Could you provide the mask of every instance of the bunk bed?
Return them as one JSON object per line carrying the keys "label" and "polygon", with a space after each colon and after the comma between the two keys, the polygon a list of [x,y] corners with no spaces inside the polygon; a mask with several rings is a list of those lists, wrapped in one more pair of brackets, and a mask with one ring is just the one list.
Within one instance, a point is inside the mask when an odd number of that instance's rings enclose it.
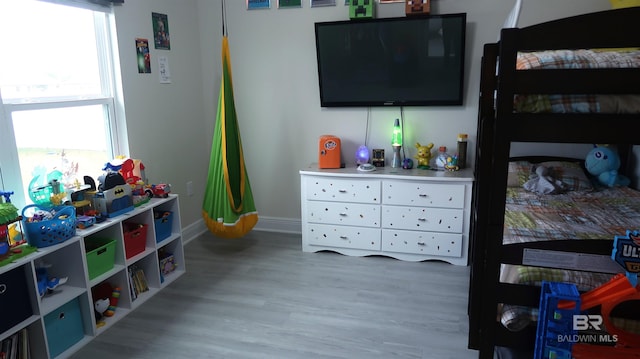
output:
{"label": "bunk bed", "polygon": [[[640,115],[634,107],[634,95],[640,95],[640,68],[623,66],[611,68],[583,68],[578,64],[562,68],[518,70],[519,55],[544,51],[594,49],[598,51],[609,48],[619,52],[632,51],[640,46],[640,7],[597,12],[553,21],[523,28],[502,29],[499,42],[485,45],[482,60],[474,193],[473,200],[470,256],[471,268],[468,311],[469,317],[469,348],[479,350],[479,358],[493,358],[496,347],[511,348],[532,352],[535,344],[535,324],[510,331],[500,320],[500,309],[507,305],[530,308],[539,306],[540,286],[533,284],[520,284],[504,281],[506,267],[523,265],[523,255],[528,251],[557,251],[571,255],[579,253],[596,258],[604,258],[611,255],[613,237],[622,233],[612,233],[610,239],[562,238],[555,240],[505,242],[505,210],[507,206],[509,171],[515,160],[510,158],[512,142],[522,142],[596,144],[616,144],[622,162],[621,173],[634,174],[633,145],[640,144]],[[606,100],[621,98],[632,105],[630,109],[601,111],[606,105],[586,106],[579,105],[561,109],[536,106],[531,98],[547,98],[558,95],[569,97],[587,97],[592,102],[601,97]],[[600,272],[601,268],[586,266],[582,272]],[[550,159],[530,158],[531,162]],[[521,106],[523,98],[528,105]]]}

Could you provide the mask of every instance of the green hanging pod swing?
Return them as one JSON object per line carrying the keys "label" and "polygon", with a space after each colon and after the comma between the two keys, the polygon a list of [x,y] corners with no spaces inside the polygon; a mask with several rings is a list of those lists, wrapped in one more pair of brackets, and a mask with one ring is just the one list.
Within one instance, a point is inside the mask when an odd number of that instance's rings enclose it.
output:
{"label": "green hanging pod swing", "polygon": [[231,65],[228,40],[224,24],[224,0],[223,2],[222,76],[217,115],[209,166],[208,178],[203,203],[202,214],[207,227],[213,234],[225,238],[235,238],[242,237],[254,227],[258,220],[258,214],[256,210],[244,160],[241,139],[237,119],[233,93]]}

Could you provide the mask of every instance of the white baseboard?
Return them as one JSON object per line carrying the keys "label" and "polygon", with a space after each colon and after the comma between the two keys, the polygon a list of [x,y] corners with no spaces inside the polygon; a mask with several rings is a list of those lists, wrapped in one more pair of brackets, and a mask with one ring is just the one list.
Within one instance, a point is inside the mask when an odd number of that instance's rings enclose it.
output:
{"label": "white baseboard", "polygon": [[199,219],[199,220],[185,227],[183,227],[182,231],[183,245],[185,245],[191,241],[204,233],[208,230],[203,220],[204,219]]}
{"label": "white baseboard", "polygon": [[287,233],[301,234],[301,220],[297,219],[284,218],[270,217],[259,217],[258,223],[256,225],[253,230],[260,231]]}
{"label": "white baseboard", "polygon": [[[301,221],[297,219],[270,217],[260,217],[253,230],[258,231],[301,234]],[[183,242],[185,245],[191,241],[204,233],[208,230],[203,220],[199,218],[199,220],[183,228],[182,232]]]}

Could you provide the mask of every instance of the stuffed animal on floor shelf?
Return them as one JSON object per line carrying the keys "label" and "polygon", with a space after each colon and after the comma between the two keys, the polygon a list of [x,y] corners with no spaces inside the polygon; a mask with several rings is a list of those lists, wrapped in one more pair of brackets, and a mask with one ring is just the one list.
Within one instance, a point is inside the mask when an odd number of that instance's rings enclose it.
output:
{"label": "stuffed animal on floor shelf", "polygon": [[625,176],[618,173],[618,170],[620,166],[620,159],[618,154],[610,148],[596,145],[587,155],[585,161],[585,167],[589,173],[597,177],[599,182],[604,185],[609,187],[620,186],[628,186],[630,183],[630,179]]}

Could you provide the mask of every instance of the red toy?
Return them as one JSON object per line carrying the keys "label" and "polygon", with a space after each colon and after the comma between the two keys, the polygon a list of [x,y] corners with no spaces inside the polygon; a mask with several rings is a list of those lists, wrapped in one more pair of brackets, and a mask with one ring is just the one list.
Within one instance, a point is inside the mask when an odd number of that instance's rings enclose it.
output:
{"label": "red toy", "polygon": [[151,193],[152,191],[154,197],[161,198],[167,198],[168,196],[171,191],[171,186],[168,184],[157,184],[155,185],[151,185]]}

